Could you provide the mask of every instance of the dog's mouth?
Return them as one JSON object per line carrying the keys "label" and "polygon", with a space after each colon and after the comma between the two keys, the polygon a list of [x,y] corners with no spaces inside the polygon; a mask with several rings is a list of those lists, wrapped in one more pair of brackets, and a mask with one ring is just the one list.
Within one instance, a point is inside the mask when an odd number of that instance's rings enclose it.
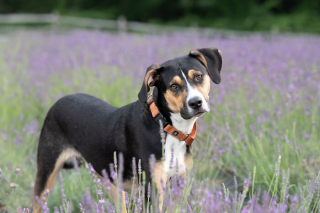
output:
{"label": "dog's mouth", "polygon": [[197,111],[194,115],[194,117],[202,117],[205,113],[209,112],[208,111],[202,108],[201,109]]}
{"label": "dog's mouth", "polygon": [[208,111],[199,111],[193,116],[197,117],[201,117]]}
{"label": "dog's mouth", "polygon": [[201,108],[201,109],[195,111],[187,114],[181,114],[182,117],[187,120],[192,118],[195,117],[202,117],[205,113],[209,112],[206,110]]}

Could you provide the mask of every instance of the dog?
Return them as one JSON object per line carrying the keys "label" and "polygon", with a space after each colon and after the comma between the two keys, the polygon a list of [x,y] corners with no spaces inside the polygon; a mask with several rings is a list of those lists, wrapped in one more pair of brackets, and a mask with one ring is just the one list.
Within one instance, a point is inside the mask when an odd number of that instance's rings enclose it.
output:
{"label": "dog", "polygon": [[[69,157],[74,155],[85,160],[86,163],[91,163],[99,178],[105,168],[110,177],[109,164],[114,162],[114,152],[122,154],[124,159],[123,166],[123,190],[130,192],[132,181],[132,158],[141,159],[141,166],[146,175],[146,183],[151,182],[152,175],[160,196],[158,204],[161,210],[163,202],[163,191],[161,186],[177,172],[181,176],[185,177],[186,171],[192,168],[192,159],[191,146],[196,134],[196,120],[204,114],[210,111],[209,102],[210,79],[218,85],[221,81],[222,56],[220,50],[212,48],[193,49],[186,55],[178,57],[160,64],[153,64],[147,69],[141,89],[138,95],[139,100],[119,108],[113,106],[98,98],[85,94],[78,94],[68,95],[58,100],[47,113],[41,132],[38,146],[37,161],[37,171],[34,190],[34,197],[38,196],[42,199],[46,190],[52,190],[59,172]],[[166,132],[163,157],[161,138],[159,130],[160,119]],[[150,169],[149,158],[152,153],[155,157],[156,164],[152,172]],[[116,203],[116,185],[112,184],[111,195]],[[33,212],[39,212],[39,206],[35,199]],[[169,166],[173,154],[175,167]],[[152,94],[148,98],[149,87],[154,87]],[[122,211],[126,211],[124,206]]]}

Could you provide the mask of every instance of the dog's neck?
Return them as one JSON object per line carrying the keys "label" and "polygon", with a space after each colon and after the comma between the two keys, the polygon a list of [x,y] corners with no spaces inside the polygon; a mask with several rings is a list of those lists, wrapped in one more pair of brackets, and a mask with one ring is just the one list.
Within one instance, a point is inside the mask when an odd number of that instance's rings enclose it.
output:
{"label": "dog's neck", "polygon": [[[153,96],[153,100],[156,106],[161,113],[168,122],[174,127],[178,130],[186,134],[190,134],[198,117],[193,117],[190,119],[183,119],[180,113],[176,113],[170,112],[170,111],[166,105],[160,104],[165,102],[163,100],[165,99],[162,93],[157,93],[152,92]],[[148,105],[144,105],[146,106],[149,108],[151,107]],[[158,90],[159,89],[155,90],[158,91]]]}
{"label": "dog's neck", "polygon": [[182,118],[180,114],[181,113],[170,113],[171,116],[170,117],[173,126],[180,131],[186,134],[190,134],[197,119],[197,117],[192,117],[192,118],[187,120]]}
{"label": "dog's neck", "polygon": [[[184,141],[180,141],[176,138],[169,134],[167,134],[166,138],[166,142],[164,146],[165,153],[164,170],[167,174],[168,179],[169,178],[176,174],[180,175],[185,173],[187,168],[185,162],[185,156],[187,149],[187,145]],[[190,134],[193,128],[194,123],[197,119],[197,117],[192,118],[188,120],[183,119],[180,114],[181,113],[170,113],[170,118],[173,126],[180,131],[186,134]]]}
{"label": "dog's neck", "polygon": [[[168,111],[170,110],[166,107],[163,108],[158,99],[154,99],[154,101],[159,110],[169,123],[173,124],[171,125],[173,126],[180,131],[186,134],[190,134],[192,131],[194,124],[196,121],[198,117],[192,117],[192,118],[187,120],[183,118],[182,117],[180,113],[173,113]],[[159,95],[158,98],[164,98],[163,96]],[[147,105],[148,107],[150,106],[148,105]]]}

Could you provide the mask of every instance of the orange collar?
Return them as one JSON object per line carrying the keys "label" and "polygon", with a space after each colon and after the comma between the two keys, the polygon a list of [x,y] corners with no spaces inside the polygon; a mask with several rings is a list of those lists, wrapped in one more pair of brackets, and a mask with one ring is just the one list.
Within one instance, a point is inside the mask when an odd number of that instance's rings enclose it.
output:
{"label": "orange collar", "polygon": [[[197,123],[195,122],[191,133],[189,135],[182,132],[178,130],[174,127],[172,125],[168,124],[164,127],[164,131],[181,141],[186,141],[184,142],[188,145],[191,145],[195,138],[196,134],[197,127]],[[161,115],[161,114],[158,109],[153,100],[153,98],[152,93],[148,96],[147,103],[150,107],[151,112],[153,117],[155,118],[159,115]]]}

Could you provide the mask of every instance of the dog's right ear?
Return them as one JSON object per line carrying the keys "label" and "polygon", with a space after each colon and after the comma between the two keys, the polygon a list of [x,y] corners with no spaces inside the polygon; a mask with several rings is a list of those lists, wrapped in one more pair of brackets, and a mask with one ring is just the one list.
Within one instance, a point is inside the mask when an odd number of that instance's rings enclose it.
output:
{"label": "dog's right ear", "polygon": [[148,67],[146,73],[141,89],[138,95],[139,100],[144,103],[146,102],[148,93],[150,91],[150,87],[154,86],[157,81],[159,80],[162,73],[162,68],[160,64],[156,63]]}

